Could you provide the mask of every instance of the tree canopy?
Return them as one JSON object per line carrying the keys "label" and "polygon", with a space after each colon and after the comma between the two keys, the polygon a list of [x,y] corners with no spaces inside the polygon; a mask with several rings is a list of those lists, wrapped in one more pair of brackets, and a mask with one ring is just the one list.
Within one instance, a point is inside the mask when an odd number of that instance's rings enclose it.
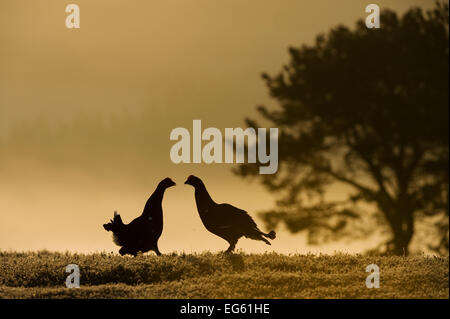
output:
{"label": "tree canopy", "polygon": [[[368,29],[363,20],[358,21],[354,30],[344,26],[337,26],[324,35],[317,36],[314,44],[289,49],[290,60],[277,75],[262,74],[270,94],[277,102],[278,108],[259,106],[258,111],[267,126],[279,128],[279,171],[273,175],[258,175],[257,164],[242,164],[235,172],[241,176],[258,178],[270,190],[279,196],[275,209],[261,213],[263,218],[271,228],[283,222],[291,232],[307,231],[311,243],[344,236],[366,235],[382,226],[389,232],[391,239],[376,249],[397,254],[407,253],[417,222],[428,216],[444,216],[437,224],[440,242],[432,248],[448,251],[448,242],[449,94],[449,14],[448,5],[437,3],[433,10],[425,12],[419,8],[413,8],[400,17],[394,12],[385,9],[380,15],[380,29]],[[346,198],[332,199],[333,189],[343,189],[344,184],[349,191]],[[248,126],[261,127],[255,120],[247,119]]]}

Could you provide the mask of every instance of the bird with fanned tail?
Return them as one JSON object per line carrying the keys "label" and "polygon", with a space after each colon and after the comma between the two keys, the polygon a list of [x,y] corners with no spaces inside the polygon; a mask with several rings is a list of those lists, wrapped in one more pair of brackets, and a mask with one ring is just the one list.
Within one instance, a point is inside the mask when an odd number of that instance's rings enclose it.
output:
{"label": "bird with fanned tail", "polygon": [[243,236],[252,239],[262,241],[271,246],[271,243],[265,238],[275,239],[276,234],[273,230],[266,234],[260,230],[250,215],[245,211],[225,203],[219,204],[214,201],[209,194],[202,180],[196,176],[190,175],[184,183],[195,187],[195,199],[198,212],[203,223],[207,230],[216,235],[226,240],[230,245],[226,252],[229,253],[233,251],[239,239]]}
{"label": "bird with fanned tail", "polygon": [[144,253],[153,250],[157,255],[161,255],[158,246],[158,241],[162,233],[163,227],[163,218],[162,201],[164,193],[166,189],[176,184],[170,178],[166,178],[158,184],[156,189],[147,201],[142,214],[128,224],[124,224],[119,214],[116,211],[112,220],[108,223],[103,225],[104,229],[113,233],[113,242],[122,247],[118,250],[121,255],[129,254],[135,256],[140,252]]}

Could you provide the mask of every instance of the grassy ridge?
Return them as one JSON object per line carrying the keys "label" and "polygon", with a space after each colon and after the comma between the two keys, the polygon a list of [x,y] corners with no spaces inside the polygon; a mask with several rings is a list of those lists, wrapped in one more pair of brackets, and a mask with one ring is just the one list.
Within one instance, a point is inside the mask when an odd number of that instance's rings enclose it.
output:
{"label": "grassy ridge", "polygon": [[[148,255],[131,258],[110,254],[67,254],[45,252],[27,253],[0,252],[0,298],[186,298],[449,298],[449,259],[433,257],[374,257],[340,254],[331,256],[263,254],[253,255],[241,254],[229,255],[208,253],[189,255],[166,255],[159,257]],[[79,265],[81,274],[81,289],[67,289],[64,284],[66,279],[65,266],[73,263]],[[380,267],[380,289],[369,289],[365,287],[366,266],[373,263]]]}

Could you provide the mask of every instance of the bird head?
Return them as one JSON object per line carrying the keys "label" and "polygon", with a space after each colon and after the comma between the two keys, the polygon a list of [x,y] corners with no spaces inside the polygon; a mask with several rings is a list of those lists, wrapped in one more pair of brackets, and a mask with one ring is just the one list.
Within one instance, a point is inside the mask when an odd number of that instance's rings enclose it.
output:
{"label": "bird head", "polygon": [[200,178],[197,177],[193,175],[190,175],[187,179],[184,184],[187,184],[192,186],[195,187],[200,184],[202,183],[200,179]]}
{"label": "bird head", "polygon": [[168,188],[176,185],[176,183],[170,178],[168,177],[164,179],[160,182],[160,184],[165,187],[163,188]]}

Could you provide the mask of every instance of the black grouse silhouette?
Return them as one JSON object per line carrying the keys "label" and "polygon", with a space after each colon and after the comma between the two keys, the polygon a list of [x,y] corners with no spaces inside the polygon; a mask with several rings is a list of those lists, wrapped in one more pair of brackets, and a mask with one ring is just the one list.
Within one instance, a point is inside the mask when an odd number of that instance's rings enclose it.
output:
{"label": "black grouse silhouette", "polygon": [[273,230],[268,233],[260,231],[251,216],[245,211],[226,203],[218,204],[213,201],[201,179],[195,176],[190,175],[184,184],[192,185],[195,189],[195,198],[198,212],[203,223],[207,230],[220,237],[226,240],[230,245],[226,252],[228,253],[233,251],[240,237],[244,236],[251,239],[263,241],[270,246],[270,242],[264,238],[275,239],[276,234]]}
{"label": "black grouse silhouette", "polygon": [[121,216],[114,211],[114,218],[108,223],[103,225],[106,231],[113,231],[113,240],[118,246],[122,246],[118,252],[122,255],[129,254],[135,256],[140,252],[144,253],[151,250],[155,251],[156,255],[162,255],[158,248],[158,240],[162,233],[163,227],[163,220],[162,201],[165,190],[176,184],[170,178],[166,178],[158,184],[156,189],[147,201],[142,214],[126,225],[122,221]]}

